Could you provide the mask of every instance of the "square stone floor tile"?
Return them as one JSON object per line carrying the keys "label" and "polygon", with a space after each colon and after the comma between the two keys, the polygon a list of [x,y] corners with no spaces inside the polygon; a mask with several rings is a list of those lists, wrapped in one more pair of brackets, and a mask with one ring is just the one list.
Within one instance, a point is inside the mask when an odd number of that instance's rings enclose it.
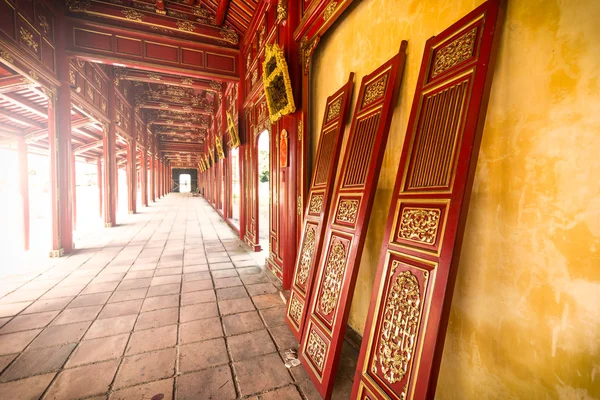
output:
{"label": "square stone floor tile", "polygon": [[257,284],[247,284],[246,287],[250,295],[253,296],[261,295],[270,293],[274,294],[279,293],[277,289],[273,284],[269,283],[261,283]]}
{"label": "square stone floor tile", "polygon": [[177,343],[177,325],[171,325],[162,327],[134,332],[131,336],[127,349],[126,354],[131,355],[165,348],[174,347]]}
{"label": "square stone floor tile", "polygon": [[146,298],[143,303],[142,308],[142,312],[153,311],[155,310],[179,306],[179,297],[178,293],[173,295],[169,295],[161,296]]}
{"label": "square stone floor tile", "polygon": [[173,393],[174,379],[172,378],[144,384],[129,388],[118,390],[111,394],[109,398],[111,400],[171,400],[173,397]]}
{"label": "square stone floor tile", "polygon": [[291,385],[276,390],[264,393],[256,397],[252,397],[248,400],[284,400],[282,399],[289,400],[303,400],[299,393],[297,388],[295,386]]}
{"label": "square stone floor tile", "polygon": [[89,330],[85,336],[85,340],[115,335],[132,331],[138,315],[127,315],[123,316],[101,319],[94,321]]}
{"label": "square stone floor tile", "polygon": [[183,268],[181,267],[171,267],[169,268],[165,268],[157,269],[154,275],[154,277],[166,276],[171,275],[178,275],[183,273]]}
{"label": "square stone floor tile", "polygon": [[230,269],[234,268],[234,267],[233,263],[229,262],[223,262],[219,263],[213,263],[209,264],[209,267],[210,271],[222,270],[226,269]]}
{"label": "square stone floor tile", "polygon": [[256,262],[253,260],[242,260],[238,261],[236,260],[235,259],[234,264],[236,268],[245,267],[249,267],[256,266]]}
{"label": "square stone floor tile", "polygon": [[202,291],[198,291],[181,294],[181,305],[184,306],[209,302],[216,302],[215,290],[204,290]]}
{"label": "square stone floor tile", "polygon": [[130,334],[123,334],[119,335],[101,338],[81,341],[66,365],[67,368],[75,366],[118,358],[122,356]]}
{"label": "square stone floor tile", "polygon": [[79,286],[67,287],[56,287],[47,292],[42,297],[41,295],[40,300],[52,299],[56,298],[69,297],[73,297],[77,295],[84,289],[85,285],[77,285]]}
{"label": "square stone floor tile", "polygon": [[279,306],[281,307],[276,307],[265,309],[260,310],[260,313],[267,327],[271,328],[285,324],[285,315],[287,310],[286,306]]}
{"label": "square stone floor tile", "polygon": [[8,317],[16,315],[20,312],[27,307],[33,303],[29,300],[28,302],[24,302],[7,304],[0,304],[0,317]]}
{"label": "square stone floor tile", "polygon": [[224,339],[220,338],[217,339],[209,340],[180,346],[179,357],[179,368],[181,372],[187,372],[204,369],[215,366],[228,363],[229,359]]}
{"label": "square stone floor tile", "polygon": [[229,366],[222,366],[193,373],[182,375],[177,378],[176,384],[177,386],[178,400],[197,400],[201,399],[220,400],[232,400],[236,399],[236,394],[232,376]]}
{"label": "square stone floor tile", "polygon": [[216,289],[230,287],[237,286],[241,286],[242,284],[241,280],[237,277],[230,277],[232,278],[228,278],[214,279],[214,285]]}
{"label": "square stone floor tile", "polygon": [[168,275],[170,276],[153,277],[150,286],[155,286],[168,284],[179,283],[181,282],[181,275]]}
{"label": "square stone floor tile", "polygon": [[260,295],[252,296],[252,300],[258,309],[263,309],[285,305],[285,303],[279,294],[264,294]]}
{"label": "square stone floor tile", "polygon": [[141,299],[145,298],[148,290],[147,288],[142,288],[138,289],[134,289],[119,291],[114,292],[107,303],[112,303],[132,300]]}
{"label": "square stone floor tile", "polygon": [[241,298],[248,298],[248,295],[244,286],[235,286],[232,287],[217,289],[217,298],[220,300],[227,300]]}
{"label": "square stone floor tile", "polygon": [[114,383],[115,388],[120,388],[133,385],[171,377],[174,375],[175,370],[176,348],[171,348],[124,358]]}
{"label": "square stone floor tile", "polygon": [[85,294],[90,294],[106,292],[111,292],[115,290],[119,284],[118,280],[113,282],[109,282],[93,284],[88,285],[81,293],[82,295]]}
{"label": "square stone floor tile", "polygon": [[93,320],[97,317],[101,310],[103,306],[90,306],[86,307],[83,307],[63,310],[61,313],[52,323],[53,326],[78,322],[89,321]]}
{"label": "square stone floor tile", "polygon": [[233,361],[238,361],[263,355],[276,352],[276,348],[269,334],[266,330],[262,330],[229,337],[227,340],[228,346],[231,352]]}
{"label": "square stone floor tile", "polygon": [[118,360],[104,362],[75,368],[62,371],[54,382],[50,387],[45,397],[45,400],[66,400],[77,399],[107,392],[112,381],[119,364]]}
{"label": "square stone floor tile", "polygon": [[210,272],[198,272],[194,273],[187,273],[183,275],[183,280],[186,282],[190,282],[204,280],[209,280],[212,278]]}
{"label": "square stone floor tile", "polygon": [[213,278],[215,279],[228,278],[233,277],[237,277],[238,275],[237,271],[234,269],[225,269],[227,270],[222,270],[212,271],[211,273]]}
{"label": "square stone floor tile", "polygon": [[102,319],[127,315],[138,314],[142,305],[143,300],[141,299],[132,300],[107,304],[99,315],[98,319]]}
{"label": "square stone floor tile", "polygon": [[102,305],[106,303],[111,296],[111,292],[100,293],[87,295],[80,295],[75,298],[66,308],[74,308],[81,307],[98,305]]}
{"label": "square stone floor tile", "polygon": [[184,282],[182,286],[182,293],[186,293],[196,291],[206,290],[213,289],[213,284],[211,280],[202,280],[200,281]]}
{"label": "square stone floor tile", "polygon": [[180,343],[185,344],[210,339],[221,337],[224,336],[219,318],[210,318],[208,319],[203,319],[185,323],[180,325]]}
{"label": "square stone floor tile", "polygon": [[20,315],[14,318],[0,329],[0,335],[3,334],[16,332],[45,327],[47,325],[58,315],[59,311],[50,311],[48,312],[38,313],[34,314]]}
{"label": "square stone floor tile", "polygon": [[38,349],[28,350],[21,354],[1,376],[0,381],[5,382],[32,376],[47,373],[58,371],[63,365],[75,347],[76,343],[72,343],[60,346]]}
{"label": "square stone floor tile", "polygon": [[182,323],[200,319],[216,317],[218,316],[218,311],[216,303],[212,302],[210,303],[204,303],[187,306],[180,308],[180,322]]}
{"label": "square stone floor tile", "polygon": [[189,263],[185,263],[187,264],[183,267],[183,272],[184,274],[188,274],[198,272],[202,272],[209,271],[208,265],[193,265]]}
{"label": "square stone floor tile", "polygon": [[123,273],[113,273],[109,272],[107,273],[101,273],[95,278],[90,282],[93,283],[100,283],[109,282],[120,281],[126,275]]}
{"label": "square stone floor tile", "polygon": [[84,322],[54,326],[50,326],[44,329],[41,333],[31,344],[29,348],[34,349],[70,343],[78,342],[83,336],[92,323],[91,321],[86,321]]}
{"label": "square stone floor tile", "polygon": [[1,298],[0,299],[0,304],[12,303],[32,301],[36,300],[48,290],[46,289],[25,290],[19,287],[19,289]]}
{"label": "square stone floor tile", "polygon": [[117,289],[117,291],[134,289],[145,288],[149,287],[152,280],[152,278],[143,278],[141,279],[137,279],[125,280],[120,283]]}
{"label": "square stone floor tile", "polygon": [[4,355],[16,353],[20,352],[43,330],[39,329],[1,335],[0,336],[0,355]]}
{"label": "square stone floor tile", "polygon": [[159,327],[163,326],[172,325],[178,323],[179,314],[179,310],[176,306],[175,308],[171,308],[152,311],[140,314],[136,323],[134,330],[140,330]]}
{"label": "square stone floor tile", "polygon": [[177,283],[175,284],[171,284],[155,286],[150,287],[146,297],[150,298],[151,297],[167,295],[172,294],[179,294],[181,290],[181,284]]}
{"label": "square stone floor tile", "polygon": [[0,393],[2,393],[2,397],[8,399],[30,400],[39,399],[50,383],[56,374],[54,372],[49,374],[41,375],[6,383],[0,384]]}
{"label": "square stone floor tile", "polygon": [[39,300],[35,302],[25,309],[21,314],[27,314],[43,312],[61,310],[67,306],[71,301],[75,297],[61,297],[63,298],[51,299]]}
{"label": "square stone floor tile", "polygon": [[299,343],[291,332],[287,325],[282,325],[269,329],[269,330],[276,343],[277,347],[281,350],[292,349],[296,349],[299,347]]}
{"label": "square stone floor tile", "polygon": [[292,379],[287,369],[277,353],[272,354],[234,363],[233,365],[242,396],[246,396],[262,392],[271,389],[283,386],[289,383],[292,383]]}
{"label": "square stone floor tile", "polygon": [[[240,276],[245,277],[243,276],[249,277],[253,275],[257,275],[264,276],[265,279],[267,277],[261,274],[262,270],[261,268],[257,267],[244,267],[242,268],[237,268],[236,270],[237,272]],[[255,283],[260,283],[258,282],[257,282]]]}
{"label": "square stone floor tile", "polygon": [[241,313],[225,316],[223,318],[223,326],[227,336],[231,336],[258,330],[265,329],[264,325],[257,311],[252,311],[250,312]]}
{"label": "square stone floor tile", "polygon": [[251,311],[256,310],[252,302],[249,298],[241,298],[239,299],[235,299],[218,301],[219,308],[221,315],[225,315],[243,312]]}
{"label": "square stone floor tile", "polygon": [[153,266],[149,266],[148,269],[140,270],[133,270],[134,266],[131,271],[132,272],[128,272],[123,279],[124,280],[138,279],[145,278],[149,278],[153,277],[155,272]]}
{"label": "square stone floor tile", "polygon": [[4,355],[0,356],[0,372],[2,372],[16,357],[20,354],[11,354],[9,355]]}
{"label": "square stone floor tile", "polygon": [[270,282],[268,277],[265,274],[261,273],[260,274],[246,275],[240,274],[240,277],[242,281],[245,285],[249,285],[261,283],[266,283]]}

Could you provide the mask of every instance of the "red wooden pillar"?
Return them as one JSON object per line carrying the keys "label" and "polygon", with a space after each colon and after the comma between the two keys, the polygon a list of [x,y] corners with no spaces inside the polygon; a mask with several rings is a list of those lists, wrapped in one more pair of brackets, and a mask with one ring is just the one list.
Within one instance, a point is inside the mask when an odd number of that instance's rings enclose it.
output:
{"label": "red wooden pillar", "polygon": [[20,195],[21,194],[23,218],[23,247],[25,251],[29,250],[30,244],[30,224],[29,201],[28,163],[27,146],[23,138],[19,138],[17,144],[18,148],[19,160]]}
{"label": "red wooden pillar", "polygon": [[103,140],[104,164],[104,219],[105,227],[112,227],[116,225],[116,215],[118,192],[117,193],[118,173],[116,154],[116,126],[114,122],[116,120],[115,97],[115,87],[114,80],[110,79],[108,89],[108,117],[111,122],[105,126],[105,130]]}
{"label": "red wooden pillar", "polygon": [[148,175],[148,160],[146,150],[142,148],[141,157],[140,167],[141,177],[141,198],[142,206],[148,206],[148,191],[147,187]]}
{"label": "red wooden pillar", "polygon": [[134,138],[127,142],[127,162],[126,166],[128,186],[128,213],[133,215],[136,211],[136,195],[137,191],[136,178],[137,173],[136,168],[136,142]]}
{"label": "red wooden pillar", "polygon": [[76,201],[77,197],[76,192],[76,163],[75,156],[76,155],[72,154],[71,159],[72,159],[71,166],[71,177],[72,199],[72,218],[73,230],[77,231],[77,210]]}
{"label": "red wooden pillar", "polygon": [[99,196],[99,214],[100,218],[102,218],[103,212],[103,194],[102,175],[102,159],[98,157],[97,162],[97,184]]}
{"label": "red wooden pillar", "polygon": [[155,163],[154,156],[151,156],[150,161],[150,197],[152,202],[156,202],[155,191]]}
{"label": "red wooden pillar", "polygon": [[163,166],[162,161],[158,160],[157,159],[158,167],[158,188],[157,186],[158,194],[158,198],[161,198],[163,195],[162,187],[163,177]]}

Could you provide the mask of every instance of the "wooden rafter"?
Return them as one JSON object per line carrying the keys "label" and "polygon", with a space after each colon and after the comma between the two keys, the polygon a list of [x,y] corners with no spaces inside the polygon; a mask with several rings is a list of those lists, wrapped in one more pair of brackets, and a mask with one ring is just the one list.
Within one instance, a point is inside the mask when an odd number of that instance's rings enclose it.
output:
{"label": "wooden rafter", "polygon": [[140,82],[164,84],[166,85],[203,90],[209,90],[215,92],[220,91],[221,87],[221,84],[216,84],[213,82],[209,82],[191,78],[173,76],[159,73],[150,73],[146,71],[120,68],[116,70],[117,77],[121,80],[136,81]]}
{"label": "wooden rafter", "polygon": [[47,125],[33,120],[21,115],[14,112],[9,111],[0,108],[0,115],[24,125],[34,128],[39,129],[47,129]]}
{"label": "wooden rafter", "polygon": [[0,99],[12,104],[13,105],[23,109],[28,112],[35,114],[43,118],[47,119],[48,115],[48,111],[34,103],[12,93],[6,93],[4,94],[0,93]]}
{"label": "wooden rafter", "polygon": [[229,0],[219,0],[215,17],[215,24],[219,26],[223,25],[224,22],[227,15],[228,10],[230,2]]}

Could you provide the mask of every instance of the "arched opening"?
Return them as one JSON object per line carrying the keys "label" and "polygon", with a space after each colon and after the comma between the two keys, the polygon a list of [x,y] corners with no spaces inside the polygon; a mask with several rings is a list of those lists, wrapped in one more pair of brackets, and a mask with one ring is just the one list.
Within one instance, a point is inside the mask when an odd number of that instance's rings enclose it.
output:
{"label": "arched opening", "polygon": [[191,175],[189,174],[180,174],[179,177],[179,189],[180,193],[190,193],[191,191]]}
{"label": "arched opening", "polygon": [[265,129],[259,136],[257,146],[257,166],[258,198],[258,223],[259,243],[263,251],[268,251],[269,231],[269,222],[270,218],[269,209],[270,183],[271,178],[270,169],[270,140],[269,131]]}

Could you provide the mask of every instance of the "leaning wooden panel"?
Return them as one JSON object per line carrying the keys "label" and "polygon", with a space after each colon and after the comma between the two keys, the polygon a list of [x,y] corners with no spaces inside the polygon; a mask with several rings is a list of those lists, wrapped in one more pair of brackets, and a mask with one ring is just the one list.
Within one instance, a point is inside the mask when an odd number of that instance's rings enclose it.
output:
{"label": "leaning wooden panel", "polygon": [[343,340],[357,273],[357,265],[362,253],[364,241],[390,126],[392,113],[400,83],[406,56],[407,41],[403,41],[399,53],[372,73],[363,78],[356,105],[347,146],[328,217],[328,222],[323,240],[323,249],[316,265],[317,269],[314,285],[311,291],[310,301],[300,347],[300,358],[308,374],[323,397],[330,398]]}
{"label": "leaning wooden panel", "polygon": [[489,94],[503,11],[499,1],[495,0],[484,4],[439,35],[427,41],[399,167],[356,374],[352,398],[367,399],[432,399],[434,395],[469,200]]}
{"label": "leaning wooden panel", "polygon": [[286,322],[299,341],[303,330],[306,311],[306,307],[314,278],[314,266],[319,258],[324,229],[322,229],[330,207],[330,199],[333,192],[334,175],[337,169],[346,118],[352,94],[354,73],[351,73],[348,82],[340,89],[327,99],[318,146],[316,159],[308,197],[308,206],[305,211],[300,250],[297,257],[290,296],[287,307]]}

